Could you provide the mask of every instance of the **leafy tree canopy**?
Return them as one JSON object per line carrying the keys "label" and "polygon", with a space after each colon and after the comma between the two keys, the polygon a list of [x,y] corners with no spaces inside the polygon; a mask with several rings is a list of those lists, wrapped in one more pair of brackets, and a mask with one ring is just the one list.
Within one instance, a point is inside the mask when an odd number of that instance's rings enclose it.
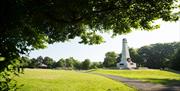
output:
{"label": "leafy tree canopy", "polygon": [[171,67],[172,68],[176,70],[180,71],[180,48],[174,56],[172,60]]}
{"label": "leafy tree canopy", "polygon": [[139,49],[135,49],[131,48],[129,50],[130,56],[133,62],[135,62],[138,67],[141,66],[143,66],[143,58],[139,55],[138,50]]}
{"label": "leafy tree canopy", "polygon": [[144,66],[146,66],[150,68],[160,68],[169,67],[169,63],[167,62],[171,62],[172,59],[176,52],[180,47],[180,43],[178,42],[175,42],[171,43],[162,43],[152,44],[148,46],[144,46],[138,49],[138,53],[144,61],[146,61]]}
{"label": "leafy tree canopy", "polygon": [[103,64],[105,67],[115,67],[115,66],[117,62],[117,54],[114,52],[107,52],[105,55],[105,56]]}
{"label": "leafy tree canopy", "polygon": [[54,62],[52,58],[46,56],[43,60],[42,63],[43,63],[49,67],[47,68],[52,68]]}
{"label": "leafy tree canopy", "polygon": [[82,69],[88,70],[89,68],[90,70],[90,64],[91,64],[89,59],[85,59],[82,63]]}

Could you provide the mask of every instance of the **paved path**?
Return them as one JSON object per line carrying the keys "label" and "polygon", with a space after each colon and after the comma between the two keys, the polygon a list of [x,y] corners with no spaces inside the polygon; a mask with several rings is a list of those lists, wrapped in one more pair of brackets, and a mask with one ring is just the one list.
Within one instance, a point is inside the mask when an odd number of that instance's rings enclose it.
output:
{"label": "paved path", "polygon": [[119,81],[124,83],[128,85],[129,86],[137,88],[139,91],[180,91],[180,86],[170,86],[158,84],[156,84],[145,82],[138,80],[126,78],[118,76],[110,75],[106,74],[102,74],[94,73],[98,75],[99,75],[112,79],[116,81]]}

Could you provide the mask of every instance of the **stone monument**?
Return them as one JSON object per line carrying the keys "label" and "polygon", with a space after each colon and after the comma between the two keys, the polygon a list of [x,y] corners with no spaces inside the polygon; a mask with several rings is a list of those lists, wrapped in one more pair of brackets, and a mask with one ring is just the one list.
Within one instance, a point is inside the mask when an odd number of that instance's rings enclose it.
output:
{"label": "stone monument", "polygon": [[130,57],[129,51],[127,43],[127,39],[125,37],[122,42],[122,54],[121,52],[122,55],[119,63],[117,63],[117,67],[120,69],[132,69],[136,68],[136,63],[132,62],[131,58]]}

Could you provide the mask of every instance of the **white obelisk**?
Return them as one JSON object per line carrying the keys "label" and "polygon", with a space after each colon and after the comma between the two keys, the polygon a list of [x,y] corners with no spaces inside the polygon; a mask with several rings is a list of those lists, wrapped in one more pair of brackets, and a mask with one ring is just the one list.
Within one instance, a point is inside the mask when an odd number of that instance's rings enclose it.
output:
{"label": "white obelisk", "polygon": [[130,57],[129,50],[127,43],[127,39],[125,37],[122,42],[122,51],[121,55],[122,53],[121,59],[119,63],[117,63],[117,67],[121,69],[129,69],[136,68],[136,63],[134,63],[132,62]]}

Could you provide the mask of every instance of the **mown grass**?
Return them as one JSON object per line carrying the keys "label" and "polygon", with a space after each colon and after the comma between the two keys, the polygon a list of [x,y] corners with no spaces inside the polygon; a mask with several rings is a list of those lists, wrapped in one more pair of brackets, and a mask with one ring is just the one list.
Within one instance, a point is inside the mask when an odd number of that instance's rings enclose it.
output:
{"label": "mown grass", "polygon": [[180,74],[175,73],[161,70],[111,70],[97,69],[99,70],[92,71],[92,72],[104,74],[109,74],[123,77],[137,79],[144,81],[155,83],[163,84],[168,85],[180,85]]}
{"label": "mown grass", "polygon": [[75,72],[75,71],[54,70],[53,70],[41,69],[25,69],[25,73],[19,77],[15,79],[17,80],[19,85],[21,84],[25,84],[17,91],[136,91],[136,89],[132,88],[129,87],[123,84],[112,80],[101,76],[91,74]]}

